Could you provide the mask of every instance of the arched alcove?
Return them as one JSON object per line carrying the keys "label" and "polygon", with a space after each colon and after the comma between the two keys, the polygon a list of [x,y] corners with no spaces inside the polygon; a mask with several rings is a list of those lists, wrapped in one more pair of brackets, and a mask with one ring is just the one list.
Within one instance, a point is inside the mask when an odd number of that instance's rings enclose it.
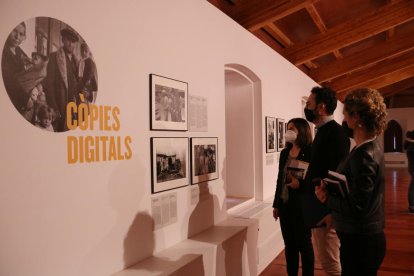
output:
{"label": "arched alcove", "polygon": [[390,120],[387,125],[387,127],[384,133],[384,152],[401,152],[403,151],[402,146],[402,128],[400,124],[395,120]]}
{"label": "arched alcove", "polygon": [[227,64],[225,67],[225,99],[226,121],[226,204],[228,209],[234,206],[251,199],[256,200],[263,200],[263,196],[262,137],[262,131],[261,118],[262,110],[261,87],[261,82],[257,75],[245,66],[237,64]]}

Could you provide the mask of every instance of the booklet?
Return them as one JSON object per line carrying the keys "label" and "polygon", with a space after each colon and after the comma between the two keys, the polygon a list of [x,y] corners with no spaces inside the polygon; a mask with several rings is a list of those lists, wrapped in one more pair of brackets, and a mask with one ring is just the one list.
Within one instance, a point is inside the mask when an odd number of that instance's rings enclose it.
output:
{"label": "booklet", "polygon": [[291,174],[294,177],[301,180],[305,179],[306,175],[309,165],[309,163],[304,161],[296,160],[291,160],[287,167],[287,172]]}
{"label": "booklet", "polygon": [[328,192],[341,197],[344,198],[349,194],[349,188],[347,180],[345,175],[336,172],[330,171],[328,171],[328,173],[327,177],[323,179],[323,181],[326,185]]}

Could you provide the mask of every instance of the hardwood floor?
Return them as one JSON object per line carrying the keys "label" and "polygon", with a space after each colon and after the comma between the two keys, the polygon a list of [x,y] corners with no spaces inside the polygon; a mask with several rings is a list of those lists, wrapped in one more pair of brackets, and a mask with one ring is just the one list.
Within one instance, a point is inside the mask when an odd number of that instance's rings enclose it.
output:
{"label": "hardwood floor", "polygon": [[[407,194],[410,177],[407,168],[386,168],[386,203],[385,207],[386,211],[386,226],[385,231],[387,242],[387,253],[378,274],[380,276],[403,276],[414,275],[414,215],[408,215],[408,203]],[[278,275],[287,275],[284,251],[259,275],[263,276]],[[320,276],[325,275],[316,257],[315,268],[315,276]]]}

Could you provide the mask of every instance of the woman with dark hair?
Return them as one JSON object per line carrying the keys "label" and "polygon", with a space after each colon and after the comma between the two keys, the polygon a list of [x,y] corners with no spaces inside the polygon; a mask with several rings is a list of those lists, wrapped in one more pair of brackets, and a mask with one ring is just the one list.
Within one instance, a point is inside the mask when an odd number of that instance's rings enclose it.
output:
{"label": "woman with dark hair", "polygon": [[346,158],[339,165],[337,171],[346,176],[349,187],[349,193],[344,197],[331,192],[322,180],[320,187],[316,187],[315,192],[319,200],[324,203],[332,210],[333,222],[341,244],[340,251],[340,258],[343,276],[352,275],[376,275],[379,268],[385,256],[386,246],[384,230],[384,154],[377,137],[382,133],[386,125],[386,107],[380,93],[374,89],[362,88],[350,92],[346,97],[344,103],[344,119],[347,126],[353,134],[356,145]]}
{"label": "woman with dark hair", "polygon": [[285,253],[288,275],[297,275],[299,266],[299,257],[301,258],[303,275],[313,275],[314,267],[314,257],[313,248],[311,240],[311,230],[305,226],[302,210],[302,205],[300,201],[301,196],[305,191],[304,175],[297,174],[289,168],[299,161],[309,162],[312,137],[310,127],[307,121],[301,118],[295,118],[288,121],[285,137],[287,147],[281,151],[279,163],[279,169],[276,190],[273,205],[273,216],[276,221],[279,217],[283,237],[285,244]]}

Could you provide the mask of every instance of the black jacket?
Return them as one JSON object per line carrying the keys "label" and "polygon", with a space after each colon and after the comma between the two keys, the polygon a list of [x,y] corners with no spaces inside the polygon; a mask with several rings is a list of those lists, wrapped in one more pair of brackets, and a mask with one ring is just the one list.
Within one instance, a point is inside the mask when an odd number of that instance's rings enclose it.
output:
{"label": "black jacket", "polygon": [[[311,157],[307,180],[309,183],[316,178],[325,178],[327,174],[328,170],[335,171],[340,163],[349,153],[350,141],[342,126],[338,124],[335,120],[331,120],[319,128],[318,127],[316,135],[312,144]],[[313,194],[314,190],[312,186],[311,191]]]}
{"label": "black jacket", "polygon": [[[288,144],[288,146],[281,151],[280,155],[279,164],[279,168],[276,188],[274,200],[273,204],[273,208],[280,208],[281,204],[283,203],[281,199],[281,194],[283,189],[286,171],[286,164],[289,154],[290,150],[292,146]],[[305,188],[305,184],[303,180],[299,180],[300,185],[300,189],[294,189],[288,188],[289,196],[289,201],[296,200],[300,194],[304,193]],[[309,162],[310,158],[310,152],[311,148],[309,146],[302,149],[299,153],[296,159],[302,161]]]}
{"label": "black jacket", "polygon": [[408,162],[408,169],[410,173],[414,175],[414,141],[410,140],[411,141],[406,140],[404,148],[406,149],[406,151]]}
{"label": "black jacket", "polygon": [[345,175],[347,179],[350,191],[349,195],[345,198],[337,197],[330,194],[327,201],[327,205],[332,211],[335,229],[339,232],[354,234],[373,234],[381,232],[384,227],[384,166],[384,157],[383,150],[380,146],[377,140],[363,144],[352,150],[348,157],[340,164],[337,171]]}

